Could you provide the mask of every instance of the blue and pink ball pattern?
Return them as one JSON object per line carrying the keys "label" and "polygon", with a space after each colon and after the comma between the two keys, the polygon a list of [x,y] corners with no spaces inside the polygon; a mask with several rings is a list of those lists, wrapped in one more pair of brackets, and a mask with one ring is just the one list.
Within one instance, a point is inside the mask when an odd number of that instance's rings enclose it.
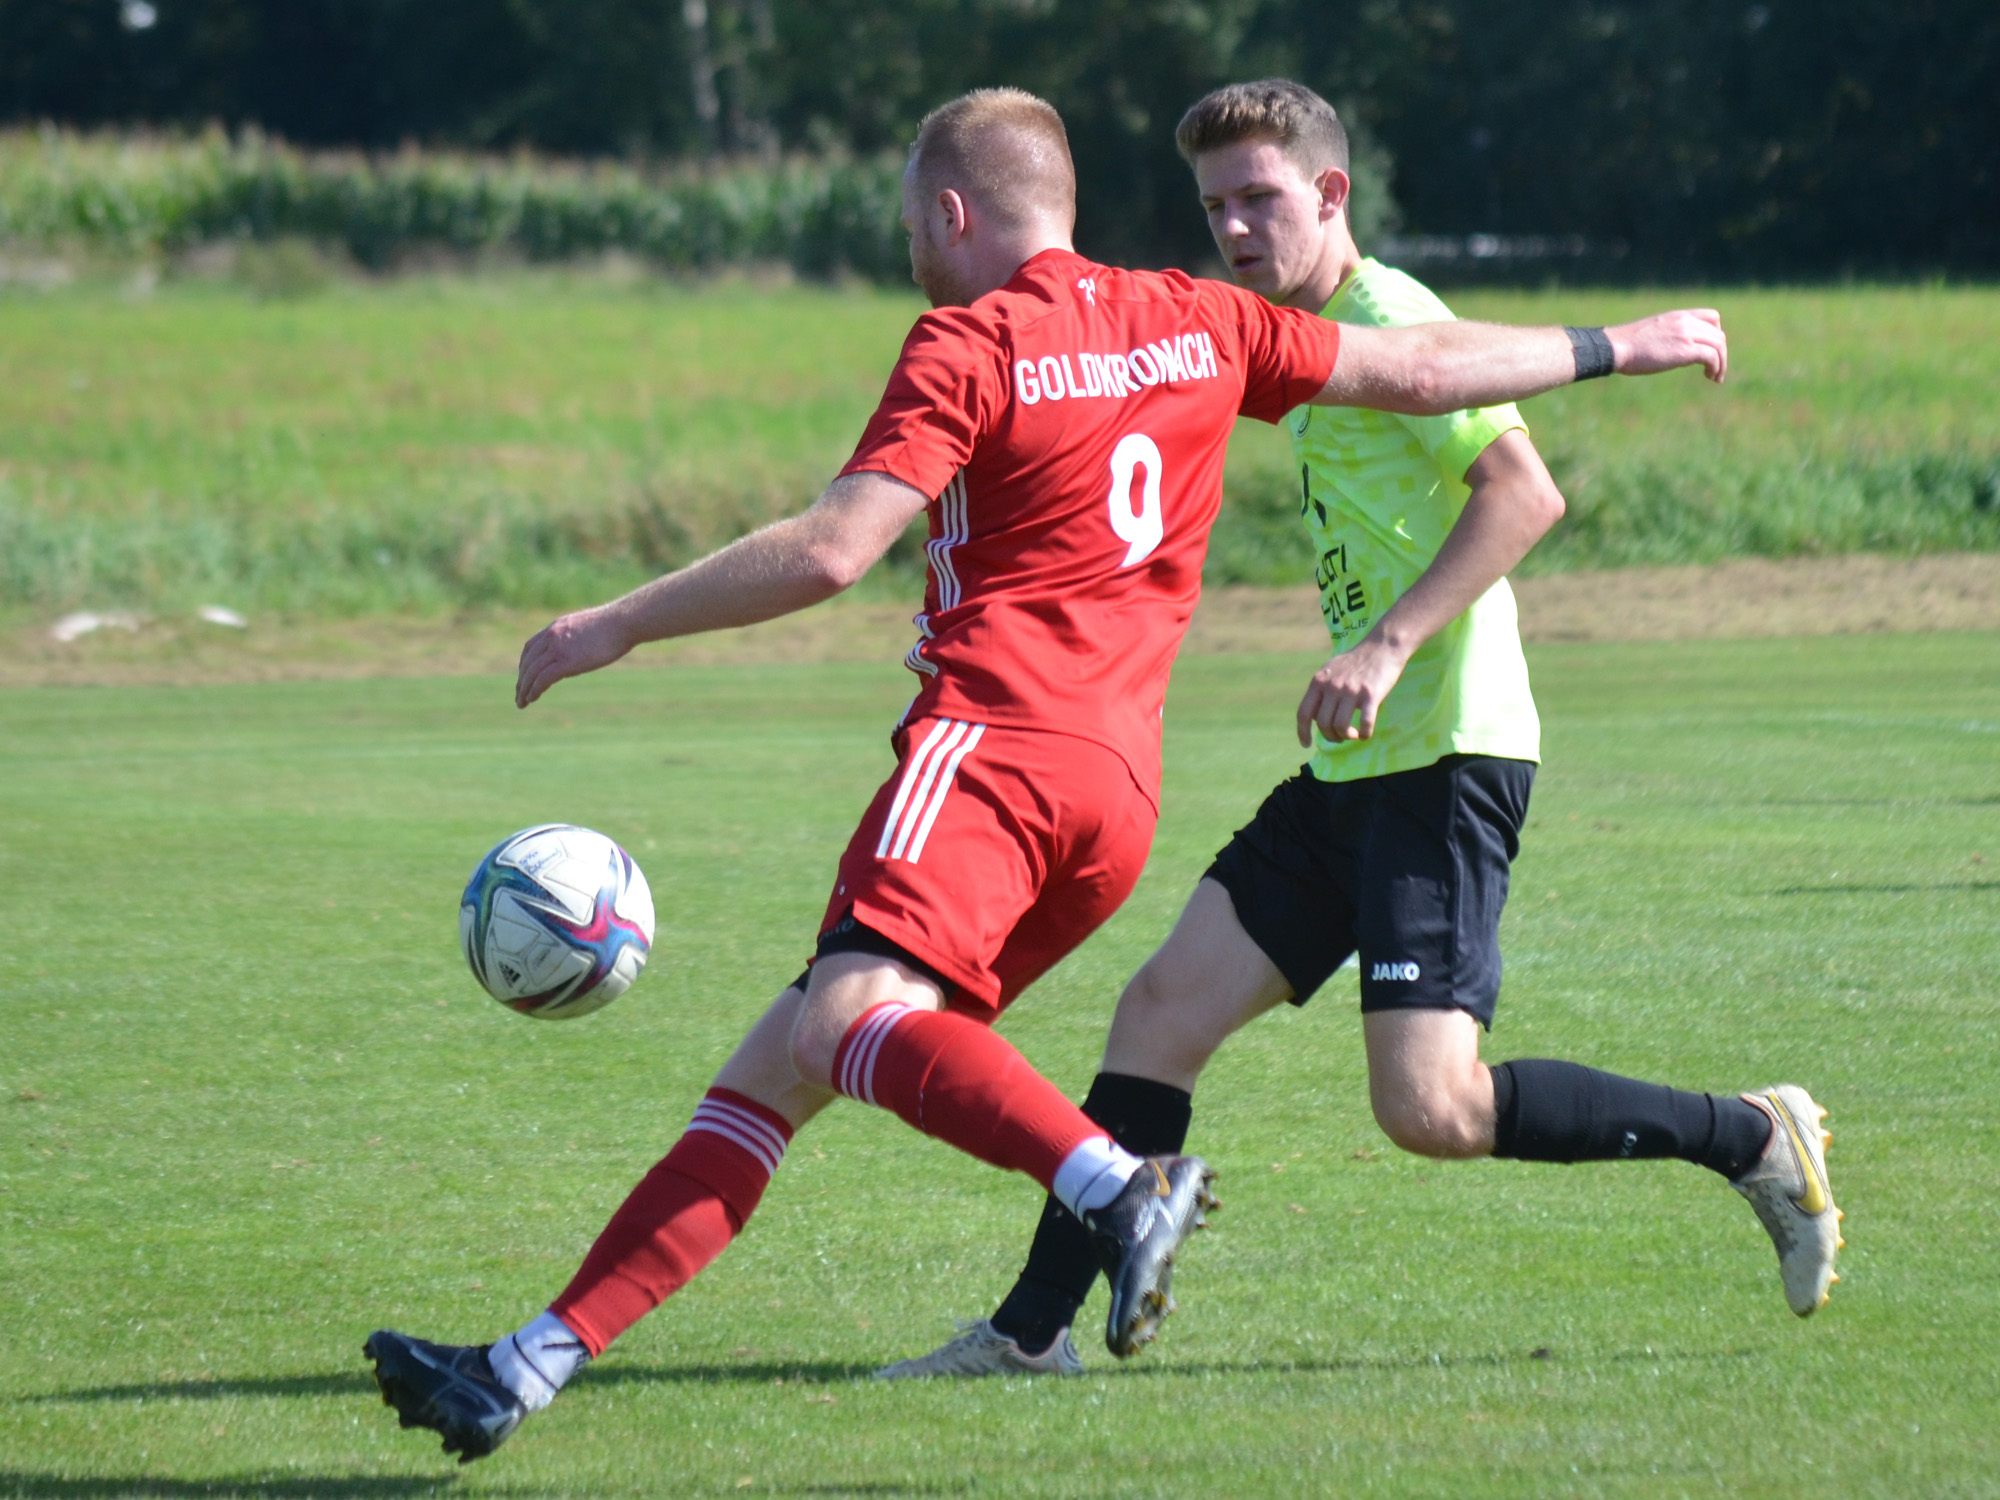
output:
{"label": "blue and pink ball pattern", "polygon": [[654,908],[647,880],[627,852],[601,833],[573,825],[549,824],[526,829],[497,844],[477,865],[461,899],[460,932],[463,951],[474,976],[497,1001],[520,1013],[544,1019],[571,1018],[599,1009],[629,988],[647,961],[655,928]]}

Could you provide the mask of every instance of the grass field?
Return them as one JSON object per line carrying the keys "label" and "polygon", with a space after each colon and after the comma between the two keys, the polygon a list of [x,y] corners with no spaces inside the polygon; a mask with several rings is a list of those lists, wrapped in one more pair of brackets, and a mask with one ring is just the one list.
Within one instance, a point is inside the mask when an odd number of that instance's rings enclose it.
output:
{"label": "grass field", "polygon": [[[141,297],[105,281],[40,294],[0,290],[0,611],[119,607],[179,610],[198,603],[318,614],[584,602],[682,561],[810,498],[850,451],[919,303],[913,294],[730,282],[695,285],[562,272],[338,282],[306,300],[260,300],[235,282],[170,281]],[[1570,500],[1570,517],[1530,559],[1530,569],[1874,550],[1896,552],[2000,548],[2000,437],[1990,406],[2000,375],[2000,289],[1924,287],[1793,291],[1465,294],[1464,313],[1525,322],[1612,320],[1676,302],[1718,302],[1733,332],[1732,380],[1719,391],[1688,375],[1556,393],[1531,404],[1527,416]],[[1210,581],[1295,582],[1308,569],[1287,445],[1277,431],[1247,423],[1231,457],[1230,497],[1210,560]]]}
{"label": "grass field", "polygon": [[[746,1018],[795,973],[837,849],[888,761],[882,733],[908,690],[893,668],[688,668],[603,675],[517,716],[499,679],[0,693],[0,1279],[0,1496],[79,1500],[537,1495],[1970,1496],[2000,1495],[2000,1238],[2000,777],[2000,636],[1939,635],[1536,650],[1548,750],[1506,923],[1509,977],[1491,1056],[1558,1055],[1713,1090],[1796,1077],[1829,1103],[1849,1244],[1833,1305],[1803,1325],[1785,1311],[1769,1244],[1740,1200],[1695,1167],[1429,1163],[1395,1153],[1368,1118],[1351,973],[1306,1010],[1264,1020],[1222,1054],[1199,1096],[1195,1139],[1220,1167],[1226,1209],[1183,1266],[1183,1312],[1144,1358],[1071,1382],[879,1387],[858,1377],[984,1311],[1018,1264],[1036,1193],[847,1105],[803,1135],[756,1222],[713,1272],[636,1331],[494,1459],[459,1473],[376,1404],[358,1346],[382,1322],[452,1339],[490,1338],[543,1305],[627,1187],[668,1144]],[[1152,865],[1128,908],[1008,1017],[1005,1030],[1064,1087],[1082,1092],[1118,985],[1162,933],[1206,857],[1295,759],[1289,709],[1311,657],[1187,660],[1169,707],[1167,810]],[[500,833],[548,817],[590,822],[626,840],[650,873],[664,918],[653,966],[634,993],[600,1016],[559,1027],[521,1021],[477,994],[456,953],[453,907],[465,871]]]}

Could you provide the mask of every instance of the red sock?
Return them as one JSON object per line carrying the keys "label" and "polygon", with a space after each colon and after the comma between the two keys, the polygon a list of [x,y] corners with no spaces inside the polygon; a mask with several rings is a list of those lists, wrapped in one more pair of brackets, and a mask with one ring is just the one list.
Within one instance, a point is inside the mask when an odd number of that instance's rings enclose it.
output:
{"label": "red sock", "polygon": [[594,1358],[628,1328],[690,1280],[725,1249],[753,1213],[793,1134],[791,1125],[780,1115],[744,1095],[715,1087],[704,1097],[684,1135],[631,1193],[600,1234],[572,1281],[550,1307],[579,1337]]}
{"label": "red sock", "polygon": [[1082,1141],[1107,1135],[990,1028],[957,1013],[922,1011],[890,1001],[871,1008],[850,1027],[835,1051],[834,1085],[843,1095],[887,1108],[919,1130],[1002,1169],[1022,1171],[1049,1189],[1062,1162]]}

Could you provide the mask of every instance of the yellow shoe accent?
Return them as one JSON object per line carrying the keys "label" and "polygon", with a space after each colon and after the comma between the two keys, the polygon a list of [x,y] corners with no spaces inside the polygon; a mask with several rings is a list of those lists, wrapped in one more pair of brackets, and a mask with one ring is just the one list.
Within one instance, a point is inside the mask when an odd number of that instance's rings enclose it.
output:
{"label": "yellow shoe accent", "polygon": [[1815,1217],[1825,1212],[1829,1203],[1829,1195],[1812,1158],[1808,1153],[1795,1121],[1775,1091],[1765,1093],[1775,1118],[1782,1123],[1789,1134],[1804,1185],[1803,1192],[1794,1199],[1804,1214]]}
{"label": "yellow shoe accent", "polygon": [[1773,1137],[1762,1158],[1732,1185],[1749,1200],[1776,1247],[1787,1301],[1795,1315],[1808,1317],[1825,1305],[1834,1277],[1835,1254],[1845,1244],[1839,1233],[1840,1211],[1834,1203],[1823,1150],[1832,1133],[1817,1128],[1818,1139],[1807,1132],[1806,1121],[1822,1122],[1828,1113],[1801,1088],[1785,1083],[1742,1096],[1771,1118]]}

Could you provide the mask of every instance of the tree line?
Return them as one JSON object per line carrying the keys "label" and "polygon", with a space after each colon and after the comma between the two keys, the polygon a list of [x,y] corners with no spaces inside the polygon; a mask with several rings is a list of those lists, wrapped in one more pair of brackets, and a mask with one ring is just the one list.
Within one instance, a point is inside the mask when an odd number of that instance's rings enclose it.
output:
{"label": "tree line", "polygon": [[1494,236],[1586,247],[1598,275],[1742,279],[2000,272],[2000,8],[1990,0],[1540,0],[880,0],[0,0],[0,123],[130,127],[253,126],[301,144],[388,149],[403,143],[615,157],[631,162],[773,160],[796,153],[867,156],[902,145],[927,107],[969,86],[1010,82],[1051,98],[1069,122],[1083,190],[1078,240],[1093,253],[1140,263],[1190,262],[1210,253],[1170,131],[1184,105],[1221,81],[1283,73],[1313,85],[1341,106],[1368,150],[1363,222],[1430,236]]}

